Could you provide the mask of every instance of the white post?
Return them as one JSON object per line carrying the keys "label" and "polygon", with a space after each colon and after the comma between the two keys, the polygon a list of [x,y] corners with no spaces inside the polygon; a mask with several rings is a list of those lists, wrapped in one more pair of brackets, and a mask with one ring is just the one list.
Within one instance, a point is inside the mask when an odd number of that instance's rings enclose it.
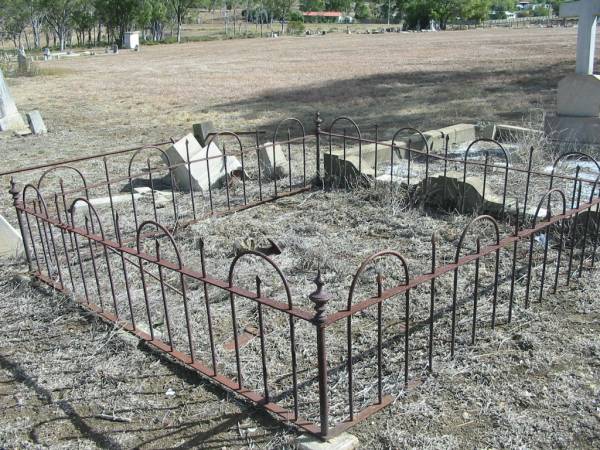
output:
{"label": "white post", "polygon": [[577,47],[576,56],[576,73],[584,75],[590,75],[594,73],[594,65],[595,43],[597,16],[580,16],[578,27]]}
{"label": "white post", "polygon": [[595,43],[597,18],[600,14],[600,0],[578,0],[580,1],[569,2],[560,4],[560,10],[559,15],[562,17],[579,17],[578,28],[577,42],[576,63],[576,74],[589,75],[593,74],[594,68],[594,63]]}

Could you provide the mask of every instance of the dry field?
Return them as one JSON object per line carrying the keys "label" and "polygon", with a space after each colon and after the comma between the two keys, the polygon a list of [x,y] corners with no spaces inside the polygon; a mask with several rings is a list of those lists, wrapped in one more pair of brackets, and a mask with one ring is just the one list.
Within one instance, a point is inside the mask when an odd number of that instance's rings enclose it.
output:
{"label": "dry field", "polygon": [[[339,115],[349,115],[368,130],[378,123],[386,138],[402,125],[428,129],[455,123],[494,120],[517,124],[539,120],[540,108],[553,109],[557,81],[574,68],[575,33],[574,29],[499,30],[377,35],[331,35],[316,37],[212,42],[142,48],[142,52],[41,63],[54,75],[8,80],[21,111],[41,109],[51,133],[45,137],[0,138],[5,169],[183,136],[196,121],[211,120],[221,129],[272,129],[280,119],[296,115],[312,129],[312,115],[319,109],[327,122]],[[115,330],[80,312],[69,300],[31,287],[23,277],[12,277],[25,269],[0,262],[0,448],[293,448],[294,433],[258,411],[141,347],[132,346]],[[435,373],[391,406],[353,429],[365,448],[594,448],[600,440],[600,312],[598,276],[592,275],[527,310],[518,307],[513,324],[482,330],[476,346],[460,345],[455,361],[439,355]],[[208,248],[213,261],[226,261],[235,236],[274,236],[313,260],[285,261],[283,266],[301,281],[311,278],[316,265],[323,266],[334,293],[343,297],[353,267],[375,247],[386,246],[410,252],[419,271],[426,270],[427,253],[421,245],[436,228],[447,240],[446,252],[468,218],[401,210],[379,216],[373,204],[351,212],[362,201],[359,195],[318,192],[197,225],[190,231],[204,235],[211,230],[219,231]],[[323,225],[319,236],[314,223],[301,223],[306,216]],[[127,422],[107,421],[101,414],[127,418]],[[349,237],[341,248],[335,241],[345,232]],[[8,195],[2,196],[2,212],[9,209]],[[327,259],[326,253],[335,251],[345,257]]]}

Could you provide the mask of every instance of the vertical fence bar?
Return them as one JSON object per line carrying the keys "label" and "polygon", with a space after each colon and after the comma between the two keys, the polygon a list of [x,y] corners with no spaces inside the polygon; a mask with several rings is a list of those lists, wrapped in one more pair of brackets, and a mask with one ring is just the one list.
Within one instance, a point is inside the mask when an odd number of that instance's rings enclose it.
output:
{"label": "vertical fence bar", "polygon": [[110,206],[113,224],[113,229],[115,229],[115,213],[113,200],[111,183],[109,173],[107,161],[107,157],[103,157],[103,166],[104,166],[107,189],[109,197]]}
{"label": "vertical fence bar", "polygon": [[321,171],[320,164],[321,154],[320,156],[321,151],[320,144],[321,128],[322,120],[319,112],[317,110],[315,117],[316,151],[316,176],[318,181],[321,181]]}
{"label": "vertical fence bar", "polygon": [[[571,277],[572,266],[574,251],[576,244],[576,231],[578,223],[578,219],[579,213],[576,213],[574,219],[573,224],[571,228],[571,233],[569,259],[567,271],[567,278],[566,285],[569,286]],[[571,208],[578,207],[580,202],[581,190],[579,190],[579,195],[577,195],[577,203],[575,204],[576,195],[578,184],[578,180],[580,172],[580,168],[579,164],[576,168],[576,170],[572,198]]]}
{"label": "vertical fence bar", "polygon": [[120,229],[119,215],[117,211],[115,218],[116,232],[116,236],[118,244],[120,248],[118,251],[121,259],[121,264],[123,272],[123,277],[125,285],[128,304],[131,320],[132,327],[135,332],[137,330],[136,326],[135,315],[133,309],[132,299],[131,295],[130,288],[128,273],[126,264],[126,260],[124,255],[122,239]]}
{"label": "vertical fence bar", "polygon": [[532,145],[529,150],[528,164],[526,181],[525,190],[525,195],[523,209],[523,214],[522,223],[525,225],[528,200],[529,191],[530,187],[531,169],[532,169],[533,157],[534,148]]}
{"label": "vertical fence bar", "polygon": [[[214,341],[212,318],[207,283],[202,279],[206,307],[208,328],[209,334],[209,340],[211,351],[211,357],[213,368],[214,376],[218,375],[217,374],[217,368],[216,351]],[[201,271],[203,279],[205,279],[207,275],[206,267],[205,254],[204,240],[200,238],[200,249],[201,267]]]}
{"label": "vertical fence bar", "polygon": [[[432,277],[430,285],[430,304],[429,327],[428,357],[428,369],[431,373],[433,369],[432,361],[433,357],[433,344],[434,322],[435,294],[435,277]],[[432,256],[431,263],[431,273],[434,274],[436,269],[436,240],[437,240],[435,232],[433,232],[431,240],[431,252]]]}
{"label": "vertical fence bar", "polygon": [[[382,371],[382,349],[383,345],[382,338],[382,303],[383,302],[379,301],[377,307],[377,373],[378,381],[377,385],[378,393],[378,402],[381,404],[383,400]],[[383,291],[383,279],[380,273],[378,273],[376,278],[377,288],[377,297],[381,299]]]}
{"label": "vertical fence bar", "polygon": [[[59,226],[60,231],[61,235],[61,239],[63,246],[63,250],[65,254],[65,258],[66,264],[68,271],[69,277],[73,291],[73,295],[75,292],[75,285],[71,265],[67,247],[66,244],[65,233],[64,226]],[[58,200],[58,193],[54,193],[54,200],[55,206],[57,213],[57,217],[60,225],[61,221]],[[22,232],[24,246],[25,244],[25,236]]]}
{"label": "vertical fence bar", "polygon": [[[196,213],[193,182],[191,162],[189,150],[189,142],[186,138],[186,154],[188,173],[188,180],[190,192],[190,197],[192,209],[193,216],[194,220],[197,218]],[[207,152],[208,155],[208,149]]]}
{"label": "vertical fence bar", "polygon": [[160,246],[159,241],[155,239],[156,262],[158,273],[158,281],[160,286],[161,296],[162,301],[164,310],[164,314],[170,350],[173,351],[174,349],[171,324],[167,300],[165,289],[165,285],[162,266],[160,262],[161,258]]}
{"label": "vertical fence bar", "polygon": [[[475,343],[476,331],[477,309],[478,300],[479,284],[479,278],[480,260],[479,256],[475,261],[475,272],[474,291],[473,314],[472,333],[472,337],[471,344],[474,345]],[[476,241],[476,253],[479,254],[481,250],[480,238],[478,237]]]}
{"label": "vertical fence bar", "polygon": [[[592,214],[592,210],[591,205],[587,210],[587,211],[584,229],[584,233],[581,253],[580,258],[578,273],[578,278],[581,278],[582,274],[583,267],[585,255],[586,245],[588,234],[590,219]],[[589,203],[592,203],[598,180],[593,184],[589,199]]]}
{"label": "vertical fence bar", "polygon": [[287,130],[287,136],[288,140],[287,144],[288,156],[288,164],[289,184],[289,190],[291,193],[292,189],[292,176],[291,155],[291,141],[290,143],[291,135],[289,127]]}
{"label": "vertical fence bar", "polygon": [[443,203],[441,204],[445,204],[447,195],[447,173],[448,157],[449,135],[445,135],[444,154],[444,166],[443,173],[444,177],[443,192],[443,197],[442,195]]}
{"label": "vertical fence bar", "polygon": [[154,188],[154,183],[153,179],[152,168],[150,163],[150,159],[148,157],[147,162],[147,164],[151,193],[153,211],[154,219],[157,223],[158,221],[157,210],[155,193]]}
{"label": "vertical fence bar", "polygon": [[260,148],[260,144],[258,128],[255,132],[256,151],[258,171],[258,180],[259,196],[259,200],[261,201],[263,200],[262,189],[262,180],[261,167]]}
{"label": "vertical fence bar", "polygon": [[378,126],[376,123],[375,128],[375,150],[374,171],[374,184],[376,188],[377,186],[378,165],[378,142],[379,138],[378,133],[379,133]]}
{"label": "vertical fence bar", "polygon": [[90,257],[92,264],[94,277],[100,303],[101,310],[104,311],[103,301],[103,297],[98,276],[98,271],[96,263],[96,255],[94,251],[94,242],[90,238],[90,220],[86,214],[84,219],[85,225],[86,235]]}
{"label": "vertical fence bar", "polygon": [[[266,360],[266,352],[264,336],[264,329],[262,307],[262,303],[257,301],[260,340],[261,358],[263,379],[264,393],[264,398],[266,403],[270,403],[270,399],[268,383],[268,374]],[[256,291],[257,299],[261,299],[261,280],[259,276],[256,276],[255,280],[256,282]]]}
{"label": "vertical fence bar", "polygon": [[511,269],[511,278],[509,298],[508,319],[508,323],[511,323],[513,307],[515,286],[516,266],[518,246],[519,241],[518,237],[519,229],[519,210],[518,199],[516,205],[515,226],[513,235],[515,238],[513,245],[513,251]]}

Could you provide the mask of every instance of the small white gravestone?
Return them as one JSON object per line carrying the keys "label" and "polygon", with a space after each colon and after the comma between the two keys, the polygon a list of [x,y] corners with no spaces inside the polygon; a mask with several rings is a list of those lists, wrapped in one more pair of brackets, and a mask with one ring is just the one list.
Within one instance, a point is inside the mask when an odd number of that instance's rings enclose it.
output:
{"label": "small white gravestone", "polygon": [[[210,187],[216,187],[221,185],[226,177],[225,164],[229,175],[241,173],[242,166],[236,157],[230,156],[223,157],[223,154],[215,143],[211,142],[207,147],[202,147],[191,132],[170,147],[166,152],[170,163],[173,168],[173,177],[177,188],[187,191],[191,190],[190,183],[194,190],[208,190],[210,178]],[[188,151],[189,157],[190,164],[188,164]]]}
{"label": "small white gravestone", "polygon": [[259,161],[262,172],[266,178],[278,179],[288,175],[288,159],[282,150],[279,144],[274,145],[270,142],[266,142],[263,146],[259,148]]}
{"label": "small white gravestone", "polygon": [[581,143],[588,143],[595,144],[600,143],[600,77],[594,74],[594,63],[596,28],[597,18],[600,14],[600,0],[581,0],[560,4],[560,17],[579,17],[577,41],[576,62],[576,69],[574,73],[560,80],[558,87],[557,104],[557,115],[547,115],[545,121],[545,132],[560,140]]}
{"label": "small white gravestone", "polygon": [[20,233],[12,227],[8,221],[0,214],[0,257],[18,257],[22,255],[23,251],[23,245]]}
{"label": "small white gravestone", "polygon": [[0,70],[0,131],[13,130],[20,130],[26,128],[25,124],[22,117],[19,113],[15,103],[9,91],[1,69]]}
{"label": "small white gravestone", "polygon": [[134,31],[130,32],[125,32],[123,42],[124,48],[129,49],[134,49],[139,48],[140,38],[139,40],[139,35],[140,35],[139,31]]}

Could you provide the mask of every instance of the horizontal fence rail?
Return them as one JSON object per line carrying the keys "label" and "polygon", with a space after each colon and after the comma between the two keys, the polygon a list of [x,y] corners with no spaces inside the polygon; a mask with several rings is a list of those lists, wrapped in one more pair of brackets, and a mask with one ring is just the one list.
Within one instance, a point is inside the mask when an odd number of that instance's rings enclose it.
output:
{"label": "horizontal fence rail", "polygon": [[[513,165],[509,152],[498,141],[479,139],[468,146],[461,157],[450,157],[447,137],[443,148],[434,153],[426,136],[414,128],[400,128],[384,143],[377,128],[367,136],[351,118],[339,117],[324,131],[318,114],[314,134],[308,134],[299,119],[286,119],[277,126],[270,142],[260,143],[256,132],[252,145],[244,145],[238,133],[215,133],[206,144],[217,143],[221,155],[202,157],[172,164],[163,148],[156,146],[136,149],[127,154],[127,174],[114,174],[108,158],[100,158],[103,179],[88,182],[84,170],[66,163],[47,168],[36,181],[19,188],[13,179],[10,189],[31,274],[105,320],[114,323],[193,370],[275,415],[278,419],[322,438],[333,437],[391,403],[427,372],[433,371],[435,360],[448,355],[451,359],[462,346],[475,344],[483,329],[510,323],[516,311],[573,282],[595,266],[600,228],[600,167],[593,157],[575,151],[559,156],[548,173],[533,169],[533,148],[523,166]],[[287,278],[274,259],[257,250],[243,250],[233,257],[224,278],[207,262],[204,239],[197,241],[195,261],[182,251],[176,237],[184,225],[211,215],[226,214],[313,189],[318,183],[347,188],[357,183],[388,191],[392,197],[407,193],[412,205],[419,202],[418,189],[433,189],[432,177],[448,178],[451,167],[455,169],[456,210],[464,213],[468,181],[473,175],[482,179],[482,206],[469,211],[474,216],[455,243],[453,261],[439,263],[440,237],[433,233],[430,243],[430,271],[413,273],[410,256],[388,249],[366,257],[351,279],[345,308],[334,310],[319,269],[308,299],[315,309],[306,309],[306,299],[295,298]],[[191,180],[194,164],[206,166],[207,190],[179,187],[173,173],[182,168]],[[266,177],[260,159],[264,152],[273,150],[272,173],[276,172],[275,143],[286,157],[287,170],[279,176]],[[214,159],[223,162],[225,183],[211,188],[210,165]],[[141,176],[147,181],[152,195],[143,204],[133,189]],[[482,211],[492,188],[499,189],[497,211]],[[238,157],[241,173],[233,175],[227,172],[227,156]],[[114,191],[125,189],[129,202],[119,208]],[[93,200],[98,188],[109,193],[105,205]],[[332,155],[337,155],[347,172],[332,170]],[[383,163],[389,168],[388,178],[381,180],[379,170]],[[558,168],[575,164],[574,177]],[[394,173],[397,162],[402,162],[403,173]],[[72,175],[67,190],[62,176]],[[158,172],[165,173],[158,190]],[[274,371],[273,359],[283,366]],[[516,189],[510,182],[519,178]]]}

